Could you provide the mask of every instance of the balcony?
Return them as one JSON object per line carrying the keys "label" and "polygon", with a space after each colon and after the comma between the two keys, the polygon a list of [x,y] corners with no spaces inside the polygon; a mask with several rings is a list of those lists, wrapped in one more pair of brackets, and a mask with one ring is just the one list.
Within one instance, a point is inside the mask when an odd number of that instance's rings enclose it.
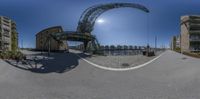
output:
{"label": "balcony", "polygon": [[5,39],[7,40],[2,40],[2,41],[5,45],[9,45],[10,44],[10,40],[9,40]]}
{"label": "balcony", "polygon": [[3,33],[3,36],[7,37],[11,37],[10,36],[8,33]]}
{"label": "balcony", "polygon": [[9,23],[9,21],[4,19],[3,22],[5,23]]}
{"label": "balcony", "polygon": [[198,23],[191,23],[189,24],[191,28],[192,27],[200,28],[200,22]]}
{"label": "balcony", "polygon": [[189,30],[192,31],[200,31],[200,26],[194,25],[192,26],[190,26]]}
{"label": "balcony", "polygon": [[190,47],[190,51],[197,52],[198,51],[199,52],[200,51],[200,47]]}
{"label": "balcony", "polygon": [[3,22],[2,26],[3,28],[10,29],[10,25],[8,24],[4,24]]}
{"label": "balcony", "polygon": [[191,34],[200,34],[200,30],[196,30],[196,31],[193,30],[188,32]]}
{"label": "balcony", "polygon": [[199,42],[200,40],[200,36],[196,35],[190,35],[190,36],[189,40],[192,41]]}
{"label": "balcony", "polygon": [[185,23],[196,24],[200,24],[200,19],[188,19],[190,20],[186,20],[182,22],[182,24]]}
{"label": "balcony", "polygon": [[190,39],[190,42],[200,42],[200,39]]}
{"label": "balcony", "polygon": [[16,27],[13,27],[10,29],[15,30],[16,30]]}
{"label": "balcony", "polygon": [[200,19],[200,16],[190,16],[190,19]]}
{"label": "balcony", "polygon": [[6,20],[11,20],[9,18],[4,16],[3,19]]}
{"label": "balcony", "polygon": [[12,25],[15,26],[16,26],[16,23],[12,21]]}

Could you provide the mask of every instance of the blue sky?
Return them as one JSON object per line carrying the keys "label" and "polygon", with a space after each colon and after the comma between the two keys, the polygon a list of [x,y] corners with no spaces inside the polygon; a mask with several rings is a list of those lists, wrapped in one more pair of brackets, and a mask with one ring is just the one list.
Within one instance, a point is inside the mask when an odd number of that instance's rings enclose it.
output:
{"label": "blue sky", "polygon": [[158,46],[164,45],[168,46],[172,35],[176,35],[180,33],[180,16],[185,15],[200,15],[200,0],[0,0],[0,15],[6,16],[16,21],[19,34],[20,47],[22,39],[25,47],[35,47],[35,34],[45,28],[53,26],[60,25],[67,31],[75,31],[77,26],[78,21],[83,11],[87,8],[93,5],[102,3],[119,2],[138,3],[143,5],[150,9],[150,13],[148,14],[136,9],[128,8],[123,8],[110,10],[102,14],[98,19],[104,20],[104,23],[96,23],[92,34],[96,35],[98,39],[101,44],[118,44],[141,45],[145,45],[149,42],[153,47],[154,43],[154,37],[157,36],[158,38]]}

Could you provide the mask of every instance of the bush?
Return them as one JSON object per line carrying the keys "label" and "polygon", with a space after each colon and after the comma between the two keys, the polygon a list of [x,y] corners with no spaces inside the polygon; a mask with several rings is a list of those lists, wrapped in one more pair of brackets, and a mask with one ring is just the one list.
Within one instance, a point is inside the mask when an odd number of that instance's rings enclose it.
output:
{"label": "bush", "polygon": [[183,52],[183,54],[193,57],[198,58],[200,58],[200,53],[193,53],[187,52]]}
{"label": "bush", "polygon": [[173,50],[179,53],[181,53],[181,49],[178,47]]}
{"label": "bush", "polygon": [[21,52],[17,51],[8,51],[4,52],[1,52],[0,54],[0,58],[3,59],[22,59],[23,55],[24,56]]}

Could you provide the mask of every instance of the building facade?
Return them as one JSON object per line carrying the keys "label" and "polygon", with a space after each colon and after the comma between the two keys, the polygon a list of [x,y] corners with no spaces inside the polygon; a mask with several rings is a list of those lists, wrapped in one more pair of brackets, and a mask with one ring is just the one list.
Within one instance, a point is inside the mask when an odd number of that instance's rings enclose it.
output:
{"label": "building facade", "polygon": [[182,52],[200,52],[200,16],[194,15],[196,16],[182,16],[181,19],[181,48]]}
{"label": "building facade", "polygon": [[65,41],[59,42],[52,38],[51,37],[49,41],[48,39],[50,35],[50,34],[55,33],[63,32],[63,30],[61,26],[53,26],[55,27],[51,27],[43,30],[36,34],[36,50],[45,51],[46,51],[50,48],[51,51],[63,51],[67,49],[67,42]]}
{"label": "building facade", "polygon": [[2,16],[0,16],[0,49],[1,53],[3,51],[16,51],[18,48],[18,35],[16,27],[16,23],[12,20],[6,17]]}

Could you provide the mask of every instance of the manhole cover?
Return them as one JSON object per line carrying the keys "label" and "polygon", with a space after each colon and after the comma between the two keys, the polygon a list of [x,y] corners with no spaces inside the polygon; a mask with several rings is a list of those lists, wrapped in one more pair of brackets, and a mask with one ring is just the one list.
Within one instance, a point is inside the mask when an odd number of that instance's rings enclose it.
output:
{"label": "manhole cover", "polygon": [[181,59],[184,60],[188,58],[184,57]]}
{"label": "manhole cover", "polygon": [[131,66],[127,63],[123,63],[122,66],[126,67]]}

